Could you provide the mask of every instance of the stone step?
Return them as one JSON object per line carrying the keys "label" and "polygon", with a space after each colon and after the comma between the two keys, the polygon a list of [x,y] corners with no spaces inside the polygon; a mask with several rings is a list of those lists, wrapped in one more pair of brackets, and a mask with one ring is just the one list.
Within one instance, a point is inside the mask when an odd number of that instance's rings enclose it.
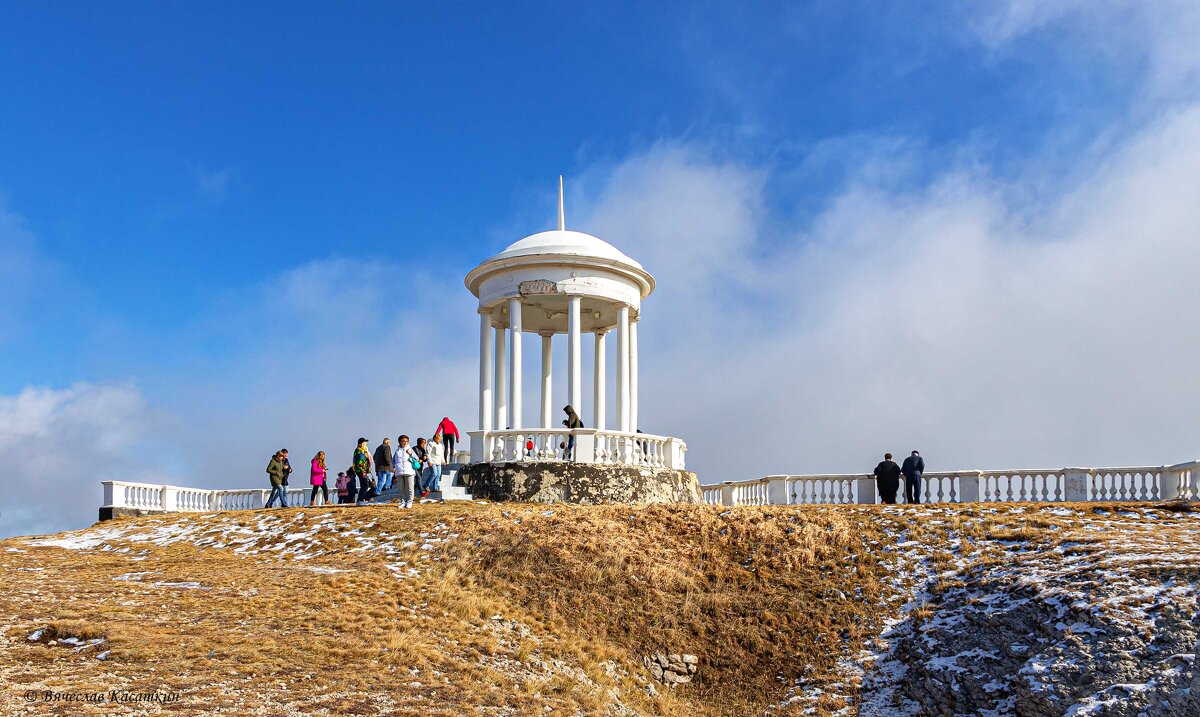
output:
{"label": "stone step", "polygon": [[[461,464],[451,464],[444,467],[440,482],[442,491],[432,491],[425,501],[454,500],[473,500],[473,496],[467,492],[467,488],[460,484],[459,475],[461,468]],[[399,491],[394,482],[389,490],[381,492],[375,498],[375,502],[397,502],[399,498]]]}
{"label": "stone step", "polygon": [[436,500],[473,500],[473,497],[467,492],[466,488],[459,486],[443,486],[442,491],[435,491],[431,492],[428,498]]}

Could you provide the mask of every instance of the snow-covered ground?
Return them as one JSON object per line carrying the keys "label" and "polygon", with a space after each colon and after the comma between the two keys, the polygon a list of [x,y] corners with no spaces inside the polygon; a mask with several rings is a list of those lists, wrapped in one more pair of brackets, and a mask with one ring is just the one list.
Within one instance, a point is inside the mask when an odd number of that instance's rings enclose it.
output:
{"label": "snow-covered ground", "polygon": [[[882,630],[869,649],[840,662],[841,681],[818,685],[799,683],[786,703],[808,714],[819,714],[818,702],[838,696],[846,705],[836,713],[872,717],[916,715],[1029,716],[1200,715],[1200,689],[1192,690],[1200,622],[1197,595],[1200,584],[1200,514],[1132,507],[1122,510],[1026,506],[1002,509],[1005,523],[980,536],[949,523],[959,509],[935,506],[883,514],[879,520],[895,541],[886,551],[895,600]],[[923,528],[923,539],[913,538],[914,524]],[[940,540],[931,538],[944,525]]]}
{"label": "snow-covered ground", "polygon": [[[238,513],[204,514],[213,521],[180,520],[178,516],[166,516],[151,521],[95,527],[47,538],[30,538],[23,542],[32,547],[52,546],[71,550],[111,551],[137,555],[139,545],[166,546],[182,542],[196,546],[230,550],[237,555],[266,557],[292,561],[307,561],[332,556],[380,556],[398,579],[411,578],[421,573],[420,568],[400,559],[406,549],[422,549],[421,560],[441,560],[435,550],[437,546],[459,536],[446,522],[439,522],[432,530],[407,534],[392,534],[375,530],[377,522],[363,523],[354,519],[327,513],[307,513],[302,511],[283,517],[267,513],[254,516],[253,521],[244,521]],[[345,572],[343,568],[319,565],[295,566],[319,573]],[[157,587],[200,588],[199,584],[153,583]],[[116,579],[141,581],[137,572]]]}

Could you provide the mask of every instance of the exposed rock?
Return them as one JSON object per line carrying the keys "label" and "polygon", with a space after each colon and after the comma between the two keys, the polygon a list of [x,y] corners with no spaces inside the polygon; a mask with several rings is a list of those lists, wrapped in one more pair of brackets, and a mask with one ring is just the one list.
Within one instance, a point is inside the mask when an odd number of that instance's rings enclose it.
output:
{"label": "exposed rock", "polygon": [[477,463],[464,466],[460,473],[461,479],[475,497],[494,501],[561,502],[588,504],[613,503],[702,503],[702,497],[696,474],[680,470],[565,462],[509,462],[505,463]]}
{"label": "exposed rock", "polygon": [[672,686],[691,682],[698,669],[698,659],[695,655],[686,654],[657,652],[652,656],[646,656],[642,660],[655,680],[667,685]]}

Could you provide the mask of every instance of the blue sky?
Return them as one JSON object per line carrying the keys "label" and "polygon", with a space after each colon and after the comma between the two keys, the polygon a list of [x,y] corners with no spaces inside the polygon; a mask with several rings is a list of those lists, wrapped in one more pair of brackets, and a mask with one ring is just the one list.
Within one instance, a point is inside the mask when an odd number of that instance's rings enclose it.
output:
{"label": "blue sky", "polygon": [[1080,138],[1059,135],[1062,118],[1085,140],[1129,91],[1120,73],[1091,74],[1047,40],[1016,51],[981,52],[956,4],[915,3],[896,10],[834,3],[762,5],[550,4],[513,9],[497,4],[327,6],[296,13],[288,3],[146,3],[115,8],[83,3],[28,3],[9,7],[0,45],[0,85],[7,88],[0,135],[0,192],[37,238],[41,251],[79,281],[68,288],[79,294],[54,315],[72,330],[5,359],[2,389],[123,374],[120,360],[105,370],[70,350],[109,321],[156,329],[205,311],[212,292],[239,287],[263,273],[333,256],[446,259],[461,269],[514,238],[510,230],[540,229],[555,176],[621,157],[663,137],[709,140],[731,155],[783,166],[768,198],[784,216],[816,210],[840,184],[847,159],[813,152],[823,139],[891,135],[919,141],[922,154],[949,152],[966,138],[986,138],[986,161],[1015,164],[1047,143],[1079,145]]}
{"label": "blue sky", "polygon": [[[667,432],[691,414],[778,425],[794,406],[869,405],[873,389],[920,403],[925,414],[944,416],[975,391],[930,389],[960,369],[956,363],[931,374],[867,365],[835,394],[822,394],[816,366],[842,366],[872,341],[842,333],[848,325],[867,333],[879,318],[925,329],[899,332],[917,357],[946,346],[1012,345],[1054,336],[1059,323],[1034,336],[1011,300],[978,307],[1010,268],[1052,266],[1066,247],[1099,242],[1079,207],[1104,193],[1156,156],[1155,140],[1185,131],[1200,62],[1186,44],[1198,13],[1187,3],[1025,3],[670,3],[502,4],[22,3],[8,5],[0,32],[0,256],[0,396],[21,426],[48,424],[92,398],[105,430],[127,421],[98,451],[105,471],[136,474],[149,444],[192,436],[157,467],[170,479],[196,484],[257,481],[258,468],[215,478],[213,466],[259,462],[256,454],[296,433],[342,441],[368,424],[408,421],[419,376],[438,383],[438,404],[473,417],[474,313],[460,278],[481,258],[553,222],[556,175],[567,175],[569,224],[608,238],[660,275],[660,290],[647,303],[646,372],[668,374],[683,345],[713,361],[690,385],[741,372],[726,344],[744,341],[766,357],[810,356],[808,378],[786,388],[736,381],[704,406],[688,406],[651,382],[644,412]],[[834,470],[877,451],[849,416],[812,425],[778,460],[730,461],[716,448],[724,429],[689,425],[690,457],[707,481],[779,471]],[[1050,385],[1068,402],[1115,378],[1154,373],[1155,365],[1096,367],[1095,381],[1072,384],[1073,354],[1041,346],[1052,358],[1022,363],[1011,394],[1013,417],[1036,409]],[[846,287],[888,280],[886,262],[901,274],[985,277],[938,291],[939,301],[901,311],[886,297],[872,304]],[[1122,459],[1099,450],[1127,432],[1120,421],[1038,449],[1029,460]],[[1007,457],[1012,418],[960,440],[950,457],[972,465]],[[1150,267],[1180,230],[1166,225],[1139,238]],[[940,425],[876,425],[929,446]],[[0,447],[32,451],[46,431],[17,428]],[[1081,303],[1062,325],[1089,326],[1102,309]],[[1103,264],[1119,250],[1105,244],[1069,266]],[[811,450],[841,439],[846,447],[813,464]],[[1138,301],[1135,316],[1159,316],[1162,306]],[[976,307],[962,321],[944,314],[948,305]],[[1148,322],[1157,330],[1187,333],[1193,326]],[[365,395],[387,406],[363,417]],[[981,359],[968,351],[960,358],[968,374]],[[786,313],[786,324],[763,320],[766,312]],[[1098,294],[1108,276],[1078,290]],[[1033,279],[1017,272],[1003,290]]]}

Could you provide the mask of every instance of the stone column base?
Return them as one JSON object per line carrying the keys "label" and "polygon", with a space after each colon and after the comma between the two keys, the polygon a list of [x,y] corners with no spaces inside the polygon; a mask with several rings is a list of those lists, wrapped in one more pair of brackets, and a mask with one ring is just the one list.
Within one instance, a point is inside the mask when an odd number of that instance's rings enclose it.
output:
{"label": "stone column base", "polygon": [[548,503],[562,502],[584,504],[619,503],[703,503],[702,496],[696,474],[680,470],[629,466],[564,462],[509,462],[505,463],[475,463],[464,466],[458,475],[475,499]]}

